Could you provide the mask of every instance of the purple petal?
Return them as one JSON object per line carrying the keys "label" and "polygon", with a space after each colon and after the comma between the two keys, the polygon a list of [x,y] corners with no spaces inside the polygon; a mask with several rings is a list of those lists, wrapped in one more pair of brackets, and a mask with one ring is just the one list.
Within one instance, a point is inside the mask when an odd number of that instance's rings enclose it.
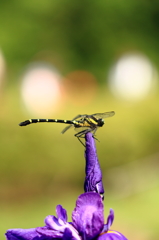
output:
{"label": "purple petal", "polygon": [[66,228],[64,233],[63,236],[62,240],[68,240],[72,239],[72,233],[70,229],[68,228]]}
{"label": "purple petal", "polygon": [[58,219],[54,216],[50,215],[45,218],[45,223],[48,229],[58,230],[61,226],[61,224],[59,224]]}
{"label": "purple petal", "polygon": [[94,238],[101,233],[102,230],[104,225],[103,205],[102,200],[99,194],[91,192],[87,193],[85,193],[79,196],[79,197],[76,202],[76,207],[73,212],[72,215],[73,223],[74,227],[78,230],[79,234],[85,239],[89,240]]}
{"label": "purple petal", "polygon": [[60,229],[62,225],[63,226],[67,221],[67,213],[65,209],[64,208],[63,209],[61,205],[57,205],[56,209],[57,217],[59,218],[57,218],[54,216],[50,215],[45,218],[45,223],[47,227],[51,229],[56,230]]}
{"label": "purple petal", "polygon": [[33,229],[10,229],[6,232],[5,236],[6,234],[6,239],[9,240],[42,240],[47,239],[42,237],[37,233],[35,228],[31,228]]}
{"label": "purple petal", "polygon": [[112,209],[110,209],[110,212],[108,216],[107,220],[108,230],[112,224],[114,220],[114,210]]}
{"label": "purple petal", "polygon": [[96,239],[99,240],[128,240],[125,236],[120,233],[116,231],[109,231],[106,233],[101,235]]}
{"label": "purple petal", "polygon": [[45,222],[47,229],[57,231],[59,231],[63,232],[65,228],[67,223],[65,223],[61,220],[56,218],[55,216],[50,215],[45,218]]}
{"label": "purple petal", "polygon": [[81,238],[78,234],[78,233],[74,231],[73,232],[71,228],[66,228],[64,232],[62,240],[81,240]]}
{"label": "purple petal", "polygon": [[67,213],[65,209],[60,205],[57,205],[56,209],[56,213],[59,220],[60,218],[62,221],[67,222]]}
{"label": "purple petal", "polygon": [[70,230],[72,234],[72,239],[80,240],[80,239],[79,235],[77,231],[72,224],[73,223],[64,222],[60,219],[58,219],[55,217],[51,215],[48,215],[45,220],[46,226],[44,227],[40,227],[36,228],[36,231],[43,236],[47,237],[56,238],[62,238],[64,233],[67,228],[70,229]]}
{"label": "purple petal", "polygon": [[70,237],[70,235],[72,236],[71,240],[75,239],[76,240],[81,240],[81,239],[77,231],[71,224],[68,223],[60,228],[58,231],[50,229],[49,229],[46,227],[40,227],[36,228],[36,230],[39,234],[47,239],[50,239],[51,237],[51,240],[54,239],[63,239],[61,238],[65,239],[64,237],[68,238],[68,234]]}
{"label": "purple petal", "polygon": [[104,194],[104,189],[102,181],[102,174],[101,170],[97,156],[96,150],[95,141],[92,134],[90,132],[85,135],[86,143],[86,149],[85,153],[86,163],[86,170],[85,168],[86,176],[84,186],[85,193],[86,192],[96,192],[102,195]]}
{"label": "purple petal", "polygon": [[107,219],[107,223],[105,224],[103,229],[102,232],[107,232],[112,224],[114,220],[114,213],[113,209],[110,209],[110,212]]}
{"label": "purple petal", "polygon": [[63,234],[63,232],[57,231],[52,230],[45,227],[37,227],[36,229],[37,233],[38,233],[42,236],[43,236],[44,239],[47,239],[50,238],[48,239],[52,238],[50,239],[55,238],[62,238]]}

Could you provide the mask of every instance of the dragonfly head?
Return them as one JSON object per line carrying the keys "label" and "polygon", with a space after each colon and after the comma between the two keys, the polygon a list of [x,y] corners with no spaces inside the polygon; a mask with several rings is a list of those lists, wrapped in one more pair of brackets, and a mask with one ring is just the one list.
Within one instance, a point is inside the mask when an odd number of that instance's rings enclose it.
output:
{"label": "dragonfly head", "polygon": [[104,119],[98,119],[98,126],[101,127],[104,125]]}

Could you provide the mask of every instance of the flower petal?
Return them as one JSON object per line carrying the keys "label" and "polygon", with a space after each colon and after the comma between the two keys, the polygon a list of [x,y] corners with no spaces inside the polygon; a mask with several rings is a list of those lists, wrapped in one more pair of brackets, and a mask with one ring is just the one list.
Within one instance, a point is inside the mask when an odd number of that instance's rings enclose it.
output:
{"label": "flower petal", "polygon": [[107,219],[107,223],[105,224],[103,229],[102,232],[107,232],[112,224],[114,220],[114,210],[112,209],[110,209],[110,212]]}
{"label": "flower petal", "polygon": [[68,240],[72,239],[72,233],[70,229],[68,228],[66,228],[64,232],[62,240]]}
{"label": "flower petal", "polygon": [[58,219],[54,216],[50,215],[45,218],[45,223],[48,230],[51,230],[55,232],[64,232],[64,230],[68,224],[66,221],[66,223],[61,220],[62,219]]}
{"label": "flower petal", "polygon": [[85,172],[86,170],[86,176],[85,180],[84,187],[85,192],[96,192],[102,195],[102,197],[104,193],[104,189],[102,181],[102,174],[96,151],[95,141],[92,134],[90,132],[85,135],[86,143],[86,149],[85,153],[86,163],[86,167]]}
{"label": "flower petal", "polygon": [[99,240],[128,240],[125,236],[120,233],[116,231],[108,231],[107,233],[103,234],[102,234],[96,239]]}
{"label": "flower petal", "polygon": [[56,208],[56,212],[58,219],[60,219],[65,222],[67,222],[67,212],[61,205],[57,205]]}
{"label": "flower petal", "polygon": [[32,229],[10,229],[6,232],[5,236],[6,234],[6,239],[9,240],[43,240],[47,238],[42,237],[37,233],[35,228],[30,228]]}
{"label": "flower petal", "polygon": [[45,218],[45,223],[48,229],[58,230],[61,226],[61,224],[59,224],[58,219],[54,216],[50,215]]}
{"label": "flower petal", "polygon": [[41,234],[39,235],[43,237],[42,240],[43,238],[48,240],[49,237],[49,239],[52,238],[50,239],[55,238],[62,238],[63,234],[63,232],[49,229],[45,227],[37,227],[36,229],[37,233]]}
{"label": "flower petal", "polygon": [[99,194],[91,192],[90,192],[80,195],[76,202],[76,207],[73,212],[72,215],[73,223],[74,227],[78,230],[79,234],[85,239],[89,240],[94,238],[100,233],[103,228],[104,224],[103,205],[102,200]]}
{"label": "flower petal", "polygon": [[110,214],[108,216],[107,220],[108,230],[112,224],[114,220],[114,210],[112,209],[110,209]]}

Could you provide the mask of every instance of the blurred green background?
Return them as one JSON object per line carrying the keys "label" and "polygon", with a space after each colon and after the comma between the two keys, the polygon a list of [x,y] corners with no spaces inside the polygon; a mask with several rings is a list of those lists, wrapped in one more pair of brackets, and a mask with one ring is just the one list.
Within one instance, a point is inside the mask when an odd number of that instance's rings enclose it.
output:
{"label": "blurred green background", "polygon": [[[98,155],[103,173],[103,180],[105,188],[105,216],[107,216],[110,207],[115,210],[115,221],[112,228],[121,232],[130,240],[159,240],[159,220],[158,216],[159,186],[159,100],[157,72],[159,68],[159,2],[155,0],[128,1],[124,0],[98,1],[49,0],[41,1],[33,0],[23,1],[13,0],[0,2],[0,48],[3,56],[0,65],[0,109],[0,133],[1,150],[0,173],[0,198],[1,220],[0,234],[2,239],[5,231],[9,228],[29,228],[43,225],[43,219],[50,214],[55,214],[55,206],[60,203],[68,210],[69,220],[77,198],[83,191],[84,173],[85,164],[83,147],[74,136],[75,132],[71,130],[62,136],[60,132],[65,127],[61,124],[38,124],[20,128],[17,123],[30,118],[48,118],[71,119],[78,114],[90,114],[114,110],[116,114],[113,118],[107,119],[103,128],[97,131],[97,136],[100,142],[96,142]],[[137,100],[123,99],[114,95],[109,86],[109,72],[114,63],[124,54],[137,52],[145,56],[155,68],[156,80],[155,90]],[[30,109],[23,97],[22,90],[22,83],[26,70],[32,63],[42,63],[56,70],[60,76],[61,94],[56,103],[48,112]],[[66,81],[66,78],[76,71],[76,78],[82,73],[87,73],[91,78],[90,82],[79,80],[77,84],[73,79]]]}

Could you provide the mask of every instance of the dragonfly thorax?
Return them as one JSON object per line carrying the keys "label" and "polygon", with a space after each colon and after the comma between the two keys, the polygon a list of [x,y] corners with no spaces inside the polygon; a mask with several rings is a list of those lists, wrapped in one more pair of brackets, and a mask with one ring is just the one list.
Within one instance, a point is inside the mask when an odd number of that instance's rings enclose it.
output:
{"label": "dragonfly thorax", "polygon": [[98,119],[98,126],[101,127],[104,125],[104,119]]}

